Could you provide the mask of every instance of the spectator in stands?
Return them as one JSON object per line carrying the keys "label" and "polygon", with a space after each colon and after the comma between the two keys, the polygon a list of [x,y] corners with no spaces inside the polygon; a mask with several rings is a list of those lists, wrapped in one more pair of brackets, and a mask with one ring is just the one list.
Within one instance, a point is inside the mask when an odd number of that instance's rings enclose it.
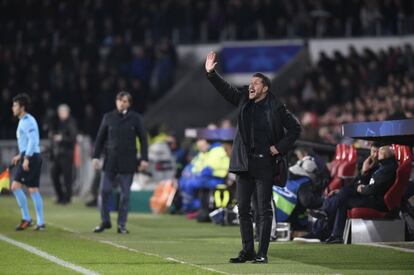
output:
{"label": "spectator in stands", "polygon": [[60,104],[57,109],[57,120],[51,128],[49,132],[49,136],[51,140],[51,151],[50,158],[52,162],[51,172],[51,176],[56,195],[57,196],[56,203],[61,204],[66,204],[71,203],[73,178],[73,167],[74,147],[76,143],[77,127],[75,120],[71,117],[70,112],[71,111],[69,106],[65,104]]}
{"label": "spectator in stands", "polygon": [[[374,121],[407,117],[412,117],[410,110],[411,99],[414,95],[414,81],[412,72],[412,51],[410,46],[406,45],[403,50],[398,47],[391,48],[387,51],[382,50],[376,53],[366,48],[362,53],[358,53],[355,48],[351,47],[348,58],[336,52],[332,58],[322,52],[319,62],[312,68],[302,81],[296,84],[292,82],[289,88],[288,104],[302,112],[302,121],[306,130],[305,139],[326,142],[337,144],[341,138],[339,124],[356,121]],[[304,94],[309,94],[309,90],[318,95],[318,104],[313,103],[309,97],[303,97]],[[315,124],[318,125],[319,132],[318,137],[312,133]],[[317,115],[316,120],[313,115]]]}
{"label": "spectator in stands", "polygon": [[[171,87],[175,75],[176,61],[173,45],[179,43],[217,42],[223,40],[264,39],[310,37],[345,37],[371,35],[401,35],[413,33],[414,10],[412,0],[390,1],[333,1],[275,1],[267,0],[245,1],[191,1],[165,0],[148,2],[136,1],[87,1],[81,2],[64,0],[56,2],[44,0],[16,4],[9,0],[0,2],[1,33],[0,44],[0,85],[4,91],[32,88],[34,106],[40,106],[32,111],[40,120],[40,126],[44,121],[47,108],[42,108],[41,95],[48,91],[50,95],[50,105],[54,107],[62,102],[66,102],[72,106],[72,115],[78,120],[83,117],[83,107],[88,104],[95,106],[98,114],[111,110],[114,89],[120,80],[132,91],[141,85],[141,90],[155,96],[150,100],[155,101]],[[365,74],[365,64],[370,64],[364,60],[341,70],[347,75],[328,79],[343,79],[345,83],[366,83],[358,76]],[[12,138],[14,131],[10,117],[0,115],[1,122],[0,138]],[[413,73],[412,49],[391,53],[402,60],[403,66]],[[336,98],[336,90],[332,87],[321,86],[316,92],[319,98]],[[386,68],[394,63],[387,60],[387,52],[384,64],[376,63],[377,68]],[[170,41],[166,51],[158,51],[167,36]],[[11,95],[8,100],[0,101],[0,110],[7,110]],[[350,75],[348,67],[358,79],[347,79]],[[318,104],[317,108],[323,108],[332,104]],[[148,104],[139,104],[140,112]],[[401,54],[411,56],[411,58],[401,58]],[[30,17],[25,16],[25,11],[30,11]],[[331,69],[330,77],[336,71]],[[360,91],[359,86],[352,91]],[[20,18],[25,18],[23,25]],[[154,92],[151,87],[158,88]],[[387,77],[388,72],[382,74]]]}
{"label": "spectator in stands", "polygon": [[318,241],[325,238],[323,231],[327,229],[329,235],[325,242],[329,244],[339,243],[343,243],[342,237],[347,215],[347,210],[356,207],[364,207],[373,208],[382,211],[387,210],[384,200],[384,196],[395,180],[398,165],[395,159],[393,150],[389,145],[384,145],[378,148],[378,165],[376,165],[375,158],[375,148],[372,147],[371,154],[364,162],[362,169],[362,175],[356,179],[353,183],[346,185],[338,191],[325,200],[323,205],[320,210],[311,213],[318,219],[312,232],[300,239],[295,240],[314,241]]}
{"label": "spectator in stands", "polygon": [[211,143],[204,139],[199,139],[197,142],[197,147],[199,152],[187,167],[184,168],[183,174],[179,181],[180,192],[182,197],[182,203],[183,211],[187,212],[193,212],[199,209],[201,204],[196,192],[202,188],[209,189],[214,189],[218,184],[222,184],[228,172],[229,159],[222,144],[217,142]]}
{"label": "spectator in stands", "polygon": [[289,167],[289,177],[284,187],[273,186],[273,196],[276,208],[275,213],[277,223],[278,222],[290,222],[293,229],[299,228],[305,226],[307,223],[307,217],[304,213],[308,205],[303,205],[299,197],[300,191],[307,186],[316,185],[318,180],[318,174],[320,174],[319,168],[315,159],[310,156],[306,156],[297,161],[293,166]]}
{"label": "spectator in stands", "polygon": [[169,134],[166,138],[166,142],[172,153],[174,157],[176,165],[176,178],[180,178],[182,171],[187,164],[187,153],[185,149],[181,147],[180,143],[178,139],[175,135],[171,134]]}
{"label": "spectator in stands", "polygon": [[302,160],[304,157],[308,156],[312,157],[315,161],[318,167],[318,170],[322,172],[320,173],[327,174],[325,173],[329,174],[329,171],[327,167],[326,163],[311,147],[307,146],[298,146],[294,151],[295,154],[298,159],[298,160]]}

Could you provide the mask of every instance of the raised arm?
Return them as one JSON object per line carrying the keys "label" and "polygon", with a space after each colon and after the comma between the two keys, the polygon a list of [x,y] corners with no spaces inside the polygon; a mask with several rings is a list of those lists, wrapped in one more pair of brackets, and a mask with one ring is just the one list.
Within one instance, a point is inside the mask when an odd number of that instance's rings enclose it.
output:
{"label": "raised arm", "polygon": [[229,102],[235,106],[238,106],[239,102],[243,95],[243,92],[242,92],[233,86],[225,80],[215,71],[215,67],[217,64],[216,57],[216,53],[211,52],[206,56],[205,68],[207,73],[207,77],[212,84],[219,93]]}

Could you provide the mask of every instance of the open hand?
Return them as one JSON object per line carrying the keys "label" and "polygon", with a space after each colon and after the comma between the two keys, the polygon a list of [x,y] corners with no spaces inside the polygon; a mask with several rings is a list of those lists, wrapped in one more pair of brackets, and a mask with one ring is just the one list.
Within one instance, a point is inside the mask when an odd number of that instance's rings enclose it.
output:
{"label": "open hand", "polygon": [[99,170],[101,167],[101,163],[99,159],[92,159],[92,165],[95,170]]}
{"label": "open hand", "polygon": [[212,72],[214,70],[217,63],[215,59],[216,59],[216,53],[212,52],[209,52],[206,58],[205,67],[207,73]]}
{"label": "open hand", "polygon": [[17,155],[13,157],[12,159],[12,163],[15,167],[16,166],[21,157],[20,155]]}
{"label": "open hand", "polygon": [[270,148],[270,152],[272,156],[278,155],[279,153],[279,152],[275,146],[271,146]]}
{"label": "open hand", "polygon": [[376,162],[371,156],[369,157],[363,162],[362,169],[362,174],[364,174],[370,170],[375,166]]}
{"label": "open hand", "polygon": [[29,160],[28,158],[24,158],[24,160],[22,166],[24,171],[29,171]]}
{"label": "open hand", "polygon": [[140,172],[145,171],[148,169],[149,165],[150,164],[146,161],[142,160],[140,163],[140,164],[138,168],[138,169]]}

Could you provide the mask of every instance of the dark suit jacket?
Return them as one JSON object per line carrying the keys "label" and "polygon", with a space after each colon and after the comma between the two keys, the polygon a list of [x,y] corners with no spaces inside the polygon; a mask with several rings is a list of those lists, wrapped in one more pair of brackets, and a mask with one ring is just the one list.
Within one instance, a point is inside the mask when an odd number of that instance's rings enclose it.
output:
{"label": "dark suit jacket", "polygon": [[129,110],[125,115],[120,114],[117,110],[105,114],[99,129],[96,140],[93,158],[99,158],[103,151],[105,142],[106,142],[104,163],[103,170],[120,173],[134,173],[137,169],[139,163],[137,156],[136,137],[139,138],[141,148],[141,160],[148,160],[148,145],[147,138],[140,115],[137,113]]}

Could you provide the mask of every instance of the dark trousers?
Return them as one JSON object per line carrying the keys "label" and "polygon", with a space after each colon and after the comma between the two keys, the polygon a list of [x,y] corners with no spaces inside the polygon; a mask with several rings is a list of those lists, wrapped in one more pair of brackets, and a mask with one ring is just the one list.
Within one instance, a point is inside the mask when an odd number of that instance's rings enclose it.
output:
{"label": "dark trousers", "polygon": [[130,193],[130,189],[132,182],[134,173],[127,173],[123,174],[107,171],[103,171],[101,175],[100,189],[100,193],[101,199],[99,204],[102,222],[108,223],[110,222],[109,203],[113,188],[118,182],[121,188],[120,201],[118,215],[118,222],[117,222],[119,226],[125,226],[127,219],[129,205]]}
{"label": "dark trousers", "polygon": [[356,188],[351,185],[347,185],[342,188],[339,193],[325,200],[321,209],[328,214],[328,224],[332,225],[332,230],[331,235],[335,237],[342,237],[347,217],[347,210],[353,208],[362,207],[373,208],[381,211],[385,211],[385,206],[383,202],[377,200],[373,197],[369,196],[363,196],[356,192]]}
{"label": "dark trousers", "polygon": [[251,174],[246,173],[238,175],[237,180],[237,193],[239,210],[240,228],[243,250],[248,253],[254,253],[253,218],[251,209],[252,195],[256,192],[257,203],[255,203],[255,211],[257,211],[258,221],[258,235],[259,241],[258,256],[267,256],[267,253],[270,240],[273,213],[271,204],[272,188],[273,182],[272,177],[268,177],[258,178],[251,175]]}
{"label": "dark trousers", "polygon": [[[73,150],[64,154],[60,154],[54,157],[51,169],[51,175],[55,191],[57,196],[58,202],[70,202],[72,194],[73,172]],[[63,186],[61,179],[63,176]]]}

